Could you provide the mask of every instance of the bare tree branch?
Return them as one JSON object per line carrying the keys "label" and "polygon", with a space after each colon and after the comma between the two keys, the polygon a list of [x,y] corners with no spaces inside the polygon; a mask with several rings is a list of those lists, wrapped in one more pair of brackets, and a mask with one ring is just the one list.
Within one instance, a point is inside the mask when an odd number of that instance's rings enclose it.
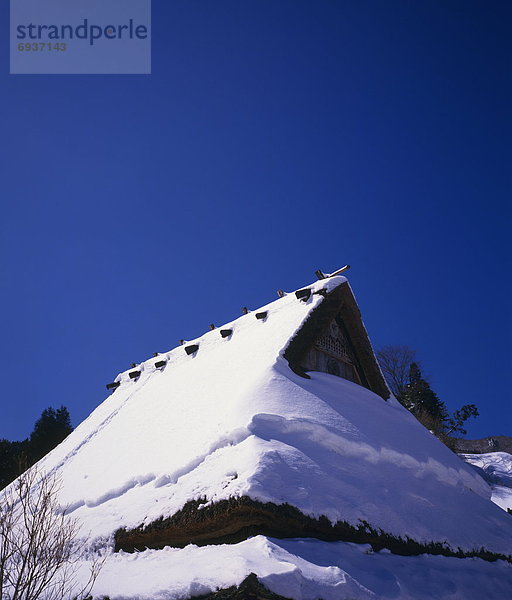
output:
{"label": "bare tree branch", "polygon": [[382,347],[376,354],[384,376],[394,396],[399,399],[402,396],[408,382],[410,364],[415,361],[415,351],[407,346],[395,345]]}
{"label": "bare tree branch", "polygon": [[78,534],[79,530],[78,522],[68,516],[58,503],[58,493],[60,489],[60,483],[56,476],[45,476],[33,468],[21,476],[2,492],[0,500],[0,600],[64,600],[72,598],[82,598],[88,595],[105,559],[99,558],[93,561],[89,581],[81,589],[76,580],[79,556]]}

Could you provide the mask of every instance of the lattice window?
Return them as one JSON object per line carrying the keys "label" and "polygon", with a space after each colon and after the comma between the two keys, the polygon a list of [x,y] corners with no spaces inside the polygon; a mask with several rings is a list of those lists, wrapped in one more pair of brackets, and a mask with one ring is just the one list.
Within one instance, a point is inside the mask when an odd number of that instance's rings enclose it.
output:
{"label": "lattice window", "polygon": [[318,349],[323,351],[334,357],[342,360],[351,364],[355,363],[354,362],[349,349],[347,341],[340,328],[334,320],[329,327],[328,331],[324,335],[317,339],[315,344]]}

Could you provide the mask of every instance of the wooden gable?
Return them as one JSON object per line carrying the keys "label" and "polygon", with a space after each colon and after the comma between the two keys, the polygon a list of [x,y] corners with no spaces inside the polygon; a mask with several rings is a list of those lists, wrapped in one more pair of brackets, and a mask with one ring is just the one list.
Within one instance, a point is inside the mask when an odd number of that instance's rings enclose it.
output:
{"label": "wooden gable", "polygon": [[364,376],[358,364],[353,346],[348,333],[340,315],[337,315],[328,325],[316,339],[301,362],[304,371],[319,371],[338,376],[362,385]]}
{"label": "wooden gable", "polygon": [[306,372],[311,371],[324,372],[344,378],[369,389],[385,399],[389,398],[390,394],[377,362],[356,302],[348,282],[336,287],[331,293],[325,294],[320,305],[313,311],[289,345],[284,355],[293,371],[302,376],[309,377]]}

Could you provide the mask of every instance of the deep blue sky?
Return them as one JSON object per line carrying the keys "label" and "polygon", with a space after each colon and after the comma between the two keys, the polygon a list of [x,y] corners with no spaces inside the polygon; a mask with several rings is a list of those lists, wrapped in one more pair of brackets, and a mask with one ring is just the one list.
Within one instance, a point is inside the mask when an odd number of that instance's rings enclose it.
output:
{"label": "deep blue sky", "polygon": [[3,36],[0,75],[0,297],[2,386],[0,438],[26,438],[44,407],[66,405],[76,426],[106,397],[105,387],[119,371],[207,330],[209,322],[221,324],[239,315],[241,306],[255,308],[275,298],[277,289],[293,290],[314,280],[314,269],[332,270],[350,262],[350,278],[374,346],[405,344],[415,348],[434,389],[452,410],[465,403],[476,403],[482,416],[469,427],[469,437],[512,433],[511,398],[510,174],[511,148],[510,2],[273,0],[237,1],[153,0],[153,74],[149,76],[9,76],[7,1],[0,3]]}

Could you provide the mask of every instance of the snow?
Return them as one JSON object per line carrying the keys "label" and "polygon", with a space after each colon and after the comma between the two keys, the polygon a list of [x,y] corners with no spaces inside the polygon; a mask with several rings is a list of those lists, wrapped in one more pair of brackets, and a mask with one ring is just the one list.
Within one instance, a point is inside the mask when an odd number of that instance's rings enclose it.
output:
{"label": "snow", "polygon": [[504,510],[508,509],[512,510],[512,455],[505,452],[492,452],[481,454],[462,454],[461,456],[465,461],[474,466],[491,487],[492,491],[491,500]]}
{"label": "snow", "polygon": [[256,536],[238,544],[200,547],[191,545],[183,549],[166,548],[158,551],[152,550],[133,554],[119,553],[111,556],[103,568],[94,588],[95,595],[110,595],[111,600],[132,600],[149,597],[154,600],[173,600],[184,599],[240,584],[251,572],[255,573],[262,584],[275,593],[297,600],[443,600],[479,600],[483,598],[501,600],[512,597],[512,565],[502,561],[491,563],[478,559],[460,559],[426,555],[407,557],[394,555],[384,551],[372,553],[370,546],[338,542],[332,543],[306,539],[279,540]]}
{"label": "snow", "polygon": [[[389,533],[427,542],[438,541],[468,550],[484,546],[491,551],[511,554],[512,519],[490,501],[491,489],[478,473],[434,438],[393,397],[387,402],[367,389],[326,373],[310,373],[311,379],[301,378],[290,370],[283,354],[290,340],[323,298],[316,291],[349,284],[339,276],[310,285],[313,293],[305,303],[290,293],[258,310],[268,312],[267,318],[259,321],[253,311],[222,327],[234,330],[232,335],[224,339],[216,329],[186,343],[200,346],[197,352],[188,356],[183,345],[137,366],[141,377],[132,381],[127,370],[115,379],[121,384],[68,438],[38,464],[42,471],[58,474],[62,481],[60,501],[81,524],[83,535],[108,548],[118,527],[133,528],[174,514],[190,500],[204,498],[208,503],[244,495],[264,502],[289,503],[308,515],[358,524],[361,519]],[[473,592],[480,584],[468,575],[476,571],[483,587],[494,576],[507,578],[507,582],[492,584],[510,590],[510,565],[437,557],[399,557],[386,554],[369,555],[350,544],[307,541],[277,541],[258,536],[236,545],[162,550],[130,555],[121,553],[110,555],[94,591],[115,598],[181,598],[237,583],[254,570],[272,590],[292,598],[442,598],[426,575],[450,582],[446,589],[465,590],[454,598],[482,598]],[[164,369],[155,368],[156,361],[168,361]],[[341,588],[349,595],[336,595]]]}

